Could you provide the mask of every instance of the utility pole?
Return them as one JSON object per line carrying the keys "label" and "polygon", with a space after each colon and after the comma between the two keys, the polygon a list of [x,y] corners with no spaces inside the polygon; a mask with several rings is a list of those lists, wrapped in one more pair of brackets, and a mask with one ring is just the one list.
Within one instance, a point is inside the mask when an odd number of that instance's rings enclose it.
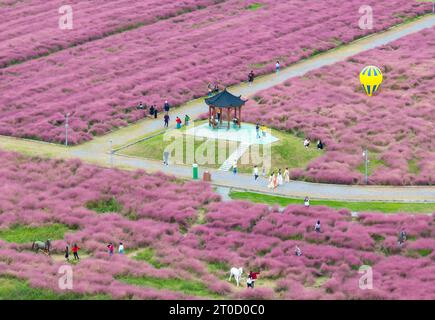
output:
{"label": "utility pole", "polygon": [[366,148],[363,153],[363,155],[365,163],[365,183],[367,186],[368,182],[368,161],[369,163],[368,156],[368,151]]}
{"label": "utility pole", "polygon": [[65,116],[66,119],[65,124],[65,145],[67,148],[68,144],[68,132],[69,122],[68,124],[70,114],[68,112]]}

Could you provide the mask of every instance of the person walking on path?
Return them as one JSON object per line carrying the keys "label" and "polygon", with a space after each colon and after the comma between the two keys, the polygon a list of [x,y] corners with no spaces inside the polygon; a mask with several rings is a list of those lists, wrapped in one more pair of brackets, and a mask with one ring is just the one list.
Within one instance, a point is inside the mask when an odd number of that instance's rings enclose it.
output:
{"label": "person walking on path", "polygon": [[232,167],[233,167],[233,174],[236,175],[237,173],[237,160],[235,160]]}
{"label": "person walking on path", "polygon": [[69,246],[67,245],[65,249],[65,258],[68,263],[69,261]]}
{"label": "person walking on path", "polygon": [[276,61],[275,67],[276,71],[276,73],[279,73],[280,69],[280,65],[279,61]]}
{"label": "person walking on path", "polygon": [[163,107],[165,112],[168,113],[170,109],[170,106],[167,100],[166,100]]}
{"label": "person walking on path", "polygon": [[266,177],[266,168],[264,164],[262,167],[262,176],[265,177]]}
{"label": "person walking on path", "polygon": [[165,114],[164,119],[164,127],[168,128],[169,124],[169,120],[170,118],[168,114]]}
{"label": "person walking on path", "polygon": [[309,208],[310,204],[309,199],[308,197],[305,197],[304,202],[304,206],[307,208]]}
{"label": "person walking on path", "polygon": [[273,185],[274,179],[274,173],[272,172],[269,177],[269,182],[268,187],[269,189],[273,189],[274,187],[274,183]]}
{"label": "person walking on path", "polygon": [[157,119],[158,115],[158,111],[156,107],[154,110],[154,118]]}
{"label": "person walking on path", "polygon": [[248,85],[251,86],[252,86],[255,76],[253,70],[251,70],[251,71],[248,75]]}
{"label": "person walking on path", "polygon": [[282,173],[280,168],[278,171],[277,181],[278,179],[278,184],[279,186],[283,185],[283,178]]}
{"label": "person walking on path", "polygon": [[261,137],[260,134],[260,126],[258,122],[256,125],[256,137],[257,139]]}
{"label": "person walking on path", "polygon": [[109,254],[109,256],[113,256],[114,250],[114,245],[111,243],[110,242],[108,246],[107,246]]}
{"label": "person walking on path", "polygon": [[315,225],[315,231],[319,233],[321,232],[321,229],[320,220],[318,220]]}
{"label": "person walking on path", "polygon": [[78,253],[78,252],[80,249],[76,243],[73,246],[72,251],[74,256],[74,260],[80,260]]}
{"label": "person walking on path", "polygon": [[177,115],[176,120],[176,128],[179,129],[181,128],[181,125],[182,121],[181,120]]}
{"label": "person walking on path", "polygon": [[273,190],[275,191],[277,189],[278,185],[278,177],[274,172],[273,177]]}
{"label": "person walking on path", "polygon": [[152,106],[151,104],[150,110],[149,108],[149,112],[150,116],[154,116],[155,109],[153,104]]}
{"label": "person walking on path", "polygon": [[169,165],[169,151],[166,151],[166,149],[163,153],[163,164],[167,166]]}
{"label": "person walking on path", "polygon": [[287,167],[284,172],[284,179],[285,183],[289,183],[290,181],[290,176],[288,167]]}
{"label": "person walking on path", "polygon": [[266,137],[266,128],[267,130],[266,126],[262,125],[264,126],[261,126],[261,132],[263,137]]}
{"label": "person walking on path", "polygon": [[257,165],[255,165],[253,170],[254,178],[255,182],[258,178],[259,176],[258,168]]}
{"label": "person walking on path", "polygon": [[185,119],[185,126],[187,127],[189,124],[190,118],[186,113],[185,117],[184,121]]}
{"label": "person walking on path", "polygon": [[124,254],[124,246],[122,242],[119,243],[118,253],[120,254]]}

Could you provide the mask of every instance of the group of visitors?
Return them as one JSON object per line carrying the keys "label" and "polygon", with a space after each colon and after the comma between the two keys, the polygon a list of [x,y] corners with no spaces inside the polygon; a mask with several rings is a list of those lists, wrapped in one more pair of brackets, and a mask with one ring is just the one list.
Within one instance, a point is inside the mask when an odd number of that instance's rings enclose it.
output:
{"label": "group of visitors", "polygon": [[211,83],[210,82],[207,86],[208,90],[208,95],[209,97],[219,92],[219,88],[218,84],[214,84],[214,85]]}
{"label": "group of visitors", "polygon": [[283,174],[280,168],[277,172],[273,171],[272,172],[269,177],[268,186],[269,189],[273,189],[274,191],[278,188],[277,187],[290,182],[290,175],[289,170],[290,169],[286,168]]}
{"label": "group of visitors", "polygon": [[253,289],[258,276],[260,273],[261,272],[256,272],[250,271],[247,280],[247,288],[251,288]]}
{"label": "group of visitors", "polygon": [[[309,138],[305,138],[304,142],[304,146],[307,150],[308,149],[311,143],[310,139]],[[317,143],[317,149],[322,150],[324,147],[324,143],[319,139]]]}
{"label": "group of visitors", "polygon": [[[109,256],[113,256],[115,247],[114,247],[113,243],[110,243],[107,245]],[[120,254],[124,254],[124,246],[122,242],[120,242],[118,248],[118,253]]]}
{"label": "group of visitors", "polygon": [[261,124],[257,122],[256,125],[256,137],[257,139],[262,137],[266,137],[266,126],[262,125]]}
{"label": "group of visitors", "polygon": [[[74,257],[74,260],[80,260],[78,253],[78,252],[80,249],[76,243],[74,243],[72,248],[72,252]],[[65,258],[69,263],[69,246],[67,245],[65,249]]]}

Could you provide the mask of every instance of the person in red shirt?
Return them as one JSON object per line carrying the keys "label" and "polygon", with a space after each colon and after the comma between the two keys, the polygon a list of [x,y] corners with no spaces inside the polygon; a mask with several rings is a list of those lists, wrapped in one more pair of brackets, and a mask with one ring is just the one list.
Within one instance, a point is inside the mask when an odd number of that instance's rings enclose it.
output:
{"label": "person in red shirt", "polygon": [[80,260],[79,256],[78,255],[78,250],[81,249],[77,246],[76,242],[73,246],[72,250],[74,257],[75,260]]}
{"label": "person in red shirt", "polygon": [[176,120],[176,125],[177,129],[180,129],[181,127],[182,120],[181,122],[181,120],[177,115]]}
{"label": "person in red shirt", "polygon": [[251,288],[254,288],[255,282],[257,278],[257,277],[260,273],[261,272],[256,272],[250,271],[249,276],[250,279],[251,277],[252,281]]}
{"label": "person in red shirt", "polygon": [[107,246],[109,251],[109,255],[112,256],[114,252],[114,245],[111,243],[110,242],[108,246]]}

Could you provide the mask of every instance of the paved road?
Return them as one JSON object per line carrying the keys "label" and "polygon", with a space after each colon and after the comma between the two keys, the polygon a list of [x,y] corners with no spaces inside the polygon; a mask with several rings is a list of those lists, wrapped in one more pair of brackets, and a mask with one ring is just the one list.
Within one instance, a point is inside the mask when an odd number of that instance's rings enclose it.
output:
{"label": "paved road", "polygon": [[[60,158],[79,158],[87,162],[105,166],[111,165],[110,151],[111,146],[116,149],[139,140],[146,136],[162,130],[163,119],[146,119],[128,127],[120,129],[81,145],[67,148],[58,145],[30,140],[0,136],[0,148],[30,155]],[[277,85],[291,78],[302,75],[312,70],[344,60],[354,55],[398,39],[426,28],[435,26],[435,16],[427,16],[413,22],[398,26],[381,33],[375,34],[300,62],[282,70],[279,74],[271,74],[256,78],[253,86],[249,87],[244,83],[228,88],[231,92],[248,97],[260,91]],[[324,199],[398,201],[426,201],[435,202],[435,187],[393,187],[371,186],[354,186],[323,184],[318,184],[295,181],[277,190],[276,194],[297,197],[303,197],[308,195],[312,198]],[[160,171],[186,178],[191,177],[191,168],[182,166],[163,167],[160,163],[149,160],[113,155],[113,166],[124,169],[135,169],[140,168],[151,171]],[[218,185],[251,190],[259,192],[270,193],[265,181],[254,183],[250,175],[238,175],[236,179],[230,173],[213,171],[213,184]],[[207,110],[202,97],[187,103],[171,112],[172,116],[188,114],[194,119]]]}

